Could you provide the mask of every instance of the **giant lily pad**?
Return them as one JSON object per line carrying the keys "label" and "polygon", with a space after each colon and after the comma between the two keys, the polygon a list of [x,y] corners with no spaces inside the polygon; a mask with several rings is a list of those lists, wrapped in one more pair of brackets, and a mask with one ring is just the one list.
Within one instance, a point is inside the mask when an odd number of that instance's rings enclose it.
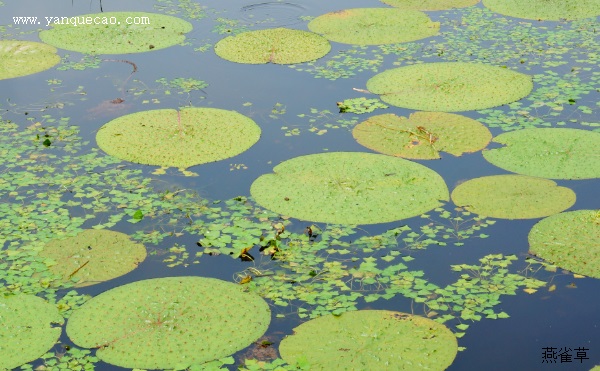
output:
{"label": "giant lily pad", "polygon": [[269,324],[271,316],[268,304],[256,294],[245,292],[242,286],[211,278],[193,277],[168,277],[135,282],[109,290],[93,298],[71,314],[67,327],[67,333],[73,342],[82,347],[98,348],[96,355],[105,362],[128,368],[155,369],[181,369],[191,365],[203,363],[230,355],[247,346],[263,335]]}
{"label": "giant lily pad", "polygon": [[452,193],[451,198],[456,205],[465,207],[470,211],[482,215],[496,218],[511,219],[527,219],[543,217],[558,213],[567,209],[575,203],[576,197],[575,193],[569,188],[558,186],[554,181],[520,175],[498,175],[478,178],[469,180],[457,186]]}
{"label": "giant lily pad", "polygon": [[483,0],[483,4],[492,11],[505,15],[518,18],[541,20],[579,19],[600,16],[600,0],[529,0],[525,1],[519,0]]}
{"label": "giant lily pad", "polygon": [[192,25],[188,22],[175,17],[159,14],[139,12],[107,12],[71,17],[53,17],[49,22],[52,29],[41,31],[39,35],[41,40],[58,48],[91,54],[115,54],[136,53],[165,48],[183,42],[186,34],[192,30]]}
{"label": "giant lily pad", "polygon": [[385,154],[414,159],[439,159],[441,151],[449,153],[455,156],[459,156],[466,152],[473,152],[483,149],[489,142],[492,136],[488,129],[483,125],[476,121],[467,117],[455,114],[436,112],[415,112],[409,118],[397,116],[393,114],[386,114],[374,116],[356,126],[353,130],[353,135],[358,142],[366,147]]}
{"label": "giant lily pad", "polygon": [[238,63],[257,64],[269,63],[282,64],[289,64],[300,63],[315,60],[324,56],[331,50],[331,44],[323,37],[311,32],[282,28],[276,28],[246,32],[220,40],[215,46],[215,53],[222,58]]}
{"label": "giant lily pad", "polygon": [[365,310],[346,312],[339,316],[328,315],[314,319],[302,324],[294,329],[294,334],[283,339],[279,348],[281,356],[285,361],[292,364],[304,359],[313,369],[326,370],[444,370],[452,364],[458,350],[456,337],[446,326],[429,319],[404,313],[382,310]]}
{"label": "giant lily pad", "polygon": [[168,109],[145,111],[123,116],[109,122],[98,131],[96,138],[99,147],[110,155],[136,163],[184,168],[199,164],[212,162],[235,156],[245,151],[258,141],[261,131],[258,125],[251,119],[234,111],[209,108],[187,108],[180,111]]}
{"label": "giant lily pad", "polygon": [[52,259],[57,263],[49,268],[54,273],[62,276],[65,281],[77,280],[76,286],[83,287],[115,278],[125,274],[136,268],[146,257],[146,250],[143,245],[133,242],[128,235],[114,231],[93,229],[84,231],[75,236],[64,239],[51,241],[45,245],[39,255]]}
{"label": "giant lily pad", "polygon": [[448,190],[441,176],[429,168],[407,160],[376,154],[344,152],[336,152],[302,156],[284,162],[274,167],[274,174],[265,174],[256,179],[251,187],[251,194],[260,205],[279,213],[288,215],[299,219],[340,224],[367,224],[388,222],[419,215],[441,205],[440,200],[448,200]]}
{"label": "giant lily pad", "polygon": [[446,9],[461,8],[471,6],[477,4],[480,0],[380,0],[384,3],[392,6],[397,8],[406,9],[412,9],[425,11],[446,10]]}
{"label": "giant lily pad", "polygon": [[53,325],[62,325],[63,319],[60,315],[57,308],[38,297],[21,294],[13,296],[0,297],[0,369],[12,369],[38,358],[48,351],[58,341],[62,329]]}
{"label": "giant lily pad", "polygon": [[529,234],[530,253],[572,272],[600,279],[600,210],[577,210],[579,211],[566,212],[551,216],[540,221],[533,227]]}
{"label": "giant lily pad", "polygon": [[385,71],[376,75],[367,82],[367,87],[370,92],[381,95],[382,100],[395,106],[428,111],[442,111],[449,112],[482,109],[497,106],[518,100],[529,94],[533,87],[532,77],[504,68],[481,64],[456,62],[448,63],[432,63],[412,65]]}
{"label": "giant lily pad", "polygon": [[504,133],[496,137],[492,141],[506,145],[505,147],[488,150],[483,152],[484,157],[493,164],[499,167],[516,173],[554,179],[577,179],[600,178],[600,133],[584,130],[564,128],[533,128]]}
{"label": "giant lily pad", "polygon": [[0,80],[5,79],[28,75],[43,71],[52,67],[60,61],[60,57],[56,54],[57,50],[52,46],[41,43],[28,41],[6,40],[0,40]]}
{"label": "giant lily pad", "polygon": [[308,27],[311,31],[321,34],[329,40],[348,44],[371,45],[388,44],[414,41],[439,34],[439,22],[432,22],[427,15],[419,11],[390,8],[357,8],[337,11],[322,15],[309,22]]}

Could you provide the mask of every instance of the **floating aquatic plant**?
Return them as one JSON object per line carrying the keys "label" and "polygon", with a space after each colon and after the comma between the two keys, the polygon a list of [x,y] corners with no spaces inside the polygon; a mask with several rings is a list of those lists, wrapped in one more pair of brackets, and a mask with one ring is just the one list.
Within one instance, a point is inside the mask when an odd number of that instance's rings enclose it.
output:
{"label": "floating aquatic plant", "polygon": [[341,102],[336,102],[341,114],[342,113],[350,113],[361,114],[373,112],[377,109],[385,109],[389,107],[377,99],[368,99],[363,97],[357,98],[347,99]]}
{"label": "floating aquatic plant", "polygon": [[60,58],[57,54],[57,50],[52,46],[37,42],[14,40],[0,40],[0,80],[33,74],[39,72],[49,69],[59,63]]}
{"label": "floating aquatic plant", "polygon": [[429,11],[442,10],[456,8],[461,8],[475,5],[481,0],[380,0],[384,3],[400,9],[412,9],[424,11]]}
{"label": "floating aquatic plant", "polygon": [[336,11],[322,15],[309,22],[308,27],[311,31],[322,35],[330,40],[348,44],[369,45],[388,44],[413,41],[436,35],[439,31],[439,23],[431,21],[427,15],[419,11],[388,8],[357,8]]}
{"label": "floating aquatic plant", "polygon": [[584,18],[595,17],[600,14],[600,1],[596,0],[531,0],[527,1],[513,0],[483,0],[483,4],[494,12],[513,17],[538,20],[552,20],[556,21],[564,19],[570,20]]}

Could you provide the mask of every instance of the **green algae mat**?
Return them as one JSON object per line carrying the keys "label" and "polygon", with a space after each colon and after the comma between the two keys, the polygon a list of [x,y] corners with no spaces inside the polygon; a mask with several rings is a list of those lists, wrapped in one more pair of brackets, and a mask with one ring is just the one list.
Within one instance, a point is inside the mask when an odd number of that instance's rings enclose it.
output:
{"label": "green algae mat", "polygon": [[533,87],[532,77],[528,75],[500,67],[476,63],[452,62],[442,62],[440,63],[427,63],[407,66],[388,70],[378,74],[367,81],[367,88],[371,93],[378,94],[383,101],[392,105],[400,107],[426,111],[436,111],[451,112],[475,110],[489,108],[516,101],[528,95]]}
{"label": "green algae mat", "polygon": [[228,356],[249,345],[263,335],[269,324],[271,316],[268,304],[257,295],[245,292],[242,286],[212,278],[194,277],[166,277],[135,282],[109,290],[93,298],[72,313],[67,326],[67,334],[74,343],[81,347],[98,348],[96,355],[105,362],[122,367],[144,369],[166,369],[183,368]]}
{"label": "green algae mat", "polygon": [[161,49],[182,43],[185,39],[185,34],[192,30],[192,25],[188,22],[172,16],[152,13],[138,12],[107,12],[71,17],[58,17],[50,20],[51,29],[39,32],[39,38],[43,41],[58,48],[90,54],[117,54],[138,53]]}
{"label": "green algae mat", "polygon": [[216,54],[222,58],[236,63],[257,64],[271,63],[278,64],[293,64],[316,60],[326,55],[331,49],[330,43],[323,37],[315,33],[284,28],[278,28],[245,32],[224,38],[217,43],[214,48]]}
{"label": "green algae mat", "polygon": [[578,274],[596,278],[600,278],[600,210],[579,210],[577,211],[566,212],[551,216],[540,221],[532,228],[528,236],[530,248],[530,253],[562,268]]}
{"label": "green algae mat", "polygon": [[314,369],[321,370],[444,370],[452,364],[458,350],[456,337],[446,326],[429,319],[404,313],[384,310],[363,310],[346,312],[339,316],[328,315],[311,320],[295,328],[294,334],[283,339],[279,348],[282,359],[292,365],[303,359]]}
{"label": "green algae mat", "polygon": [[570,20],[595,17],[600,15],[600,0],[529,0],[525,1],[521,0],[483,0],[483,5],[495,12],[512,17],[539,20],[552,20],[556,21],[564,19]]}
{"label": "green algae mat", "polygon": [[484,158],[491,163],[503,169],[520,174],[555,179],[581,179],[600,178],[600,133],[586,130],[563,128],[533,128],[504,133],[494,138],[493,142],[503,144],[504,147],[483,151]]}
{"label": "green algae mat", "polygon": [[370,224],[387,222],[416,216],[440,206],[442,202],[448,200],[448,189],[440,175],[425,166],[406,160],[383,155],[353,152],[334,152],[302,156],[288,160],[278,165],[273,169],[274,173],[262,175],[252,183],[250,192],[258,204],[275,212],[304,220],[319,222],[346,224]]}
{"label": "green algae mat", "polygon": [[439,34],[439,23],[431,21],[427,15],[419,11],[389,8],[357,8],[337,11],[322,15],[309,22],[308,27],[311,31],[322,35],[332,41],[349,44],[368,45],[390,44],[414,41]]}
{"label": "green algae mat", "polygon": [[20,294],[12,296],[0,297],[0,369],[12,369],[39,358],[56,343],[61,333],[61,328],[55,326],[62,325],[63,321],[55,305],[50,304],[41,298],[29,295]]}
{"label": "green algae mat", "polygon": [[63,277],[63,281],[76,281],[75,286],[80,287],[87,286],[115,278],[125,274],[136,268],[146,257],[146,250],[143,245],[133,242],[128,235],[118,232],[106,230],[97,230],[91,229],[82,232],[76,236],[48,242],[40,253],[40,256],[52,259],[55,263],[49,268],[52,272]]}
{"label": "green algae mat", "polygon": [[397,8],[404,9],[412,9],[426,11],[447,10],[445,9],[461,8],[475,5],[481,0],[380,0],[384,3]]}
{"label": "green algae mat", "polygon": [[386,114],[374,116],[356,126],[352,133],[357,142],[366,147],[385,154],[412,159],[437,159],[441,158],[440,152],[445,152],[456,156],[460,156],[465,153],[478,151],[486,147],[492,137],[491,133],[484,125],[470,118],[455,114],[440,112],[415,112],[407,118],[391,114]]}
{"label": "green algae mat", "polygon": [[57,50],[52,46],[37,42],[14,40],[0,40],[0,80],[29,75],[46,70],[54,66],[60,62],[60,58],[57,54]]}
{"label": "green algae mat", "polygon": [[142,164],[184,168],[195,165],[217,161],[237,155],[248,149],[258,141],[261,133],[260,127],[251,119],[234,111],[211,108],[186,108],[181,110],[167,109],[144,111],[123,116],[111,121],[100,128],[96,136],[98,146],[107,153],[121,159]]}
{"label": "green algae mat", "polygon": [[576,195],[571,189],[559,186],[551,180],[519,175],[497,175],[471,179],[457,186],[451,196],[454,203],[458,206],[464,206],[470,211],[477,214],[495,218],[510,219],[527,219],[543,217],[558,213],[567,209],[575,203]]}

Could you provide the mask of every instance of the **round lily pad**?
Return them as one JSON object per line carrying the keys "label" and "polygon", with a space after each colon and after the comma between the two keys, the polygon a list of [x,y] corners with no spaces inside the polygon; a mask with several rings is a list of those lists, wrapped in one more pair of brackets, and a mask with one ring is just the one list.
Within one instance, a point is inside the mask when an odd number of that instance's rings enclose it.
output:
{"label": "round lily pad", "polygon": [[528,95],[533,87],[532,76],[520,73],[504,68],[474,63],[451,62],[418,64],[387,70],[372,77],[367,83],[367,88],[370,92],[381,95],[381,99],[390,104],[401,107],[429,111],[442,111],[447,112],[472,110],[489,108],[516,101]]}
{"label": "round lily pad", "polygon": [[515,173],[554,179],[579,179],[600,178],[600,133],[591,131],[566,128],[533,128],[504,133],[494,138],[494,142],[504,144],[504,147],[484,151],[483,154],[486,160],[499,167]]}
{"label": "round lily pad", "polygon": [[59,63],[60,57],[56,54],[57,50],[52,46],[41,43],[28,41],[6,40],[0,40],[0,80],[23,76],[43,71],[48,69]]}
{"label": "round lily pad", "polygon": [[556,20],[566,19],[570,20],[600,16],[600,0],[529,0],[525,1],[519,0],[483,0],[483,4],[492,11],[505,15],[518,18],[541,20]]}
{"label": "round lily pad", "polygon": [[116,54],[137,53],[166,48],[183,42],[186,34],[192,30],[192,25],[188,22],[175,17],[160,14],[140,12],[107,12],[70,17],[54,17],[49,21],[52,28],[40,32],[39,36],[41,40],[58,48],[91,54]]}
{"label": "round lily pad", "polygon": [[554,215],[540,221],[533,227],[529,234],[530,253],[562,268],[578,274],[596,278],[600,278],[600,210],[579,210]]}
{"label": "round lily pad", "polygon": [[454,203],[459,206],[464,206],[470,211],[477,214],[495,218],[510,219],[529,219],[543,217],[558,213],[567,209],[575,203],[576,195],[571,189],[559,186],[551,180],[511,174],[505,175],[488,176],[469,180],[457,186],[451,196]]}
{"label": "round lily pad", "polygon": [[256,294],[247,292],[239,285],[211,278],[195,277],[169,277],[139,281],[112,289],[93,298],[72,313],[67,326],[67,334],[76,345],[88,348],[98,348],[96,355],[105,362],[122,367],[144,369],[182,369],[193,364],[200,364],[230,355],[247,346],[263,335],[269,324],[271,316],[268,304]]}
{"label": "round lily pad", "polygon": [[381,153],[400,157],[416,159],[440,159],[440,152],[446,152],[458,157],[466,152],[474,152],[482,149],[488,144],[492,137],[490,131],[483,125],[477,121],[461,115],[439,112],[415,112],[407,118],[391,114],[386,114],[374,116],[356,126],[353,130],[353,137],[362,145]]}
{"label": "round lily pad", "polygon": [[76,287],[87,286],[112,279],[128,273],[137,267],[146,257],[146,250],[143,245],[133,242],[128,235],[118,232],[107,230],[97,230],[91,229],[84,231],[73,237],[48,242],[40,253],[41,256],[49,258],[57,263],[49,268],[54,273],[62,276],[65,281],[77,280]]}
{"label": "round lily pad", "polygon": [[56,306],[50,304],[41,298],[29,295],[20,294],[12,296],[0,297],[0,369],[12,369],[39,358],[49,350],[58,340],[62,329],[56,325],[63,325],[63,319],[60,315]]}
{"label": "round lily pad", "polygon": [[171,109],[145,111],[123,116],[111,121],[100,128],[96,136],[98,146],[107,153],[118,158],[136,163],[184,168],[199,164],[217,161],[237,155],[245,151],[258,141],[261,131],[259,126],[251,119],[234,111],[210,108],[187,108],[179,111]]}
{"label": "round lily pad", "polygon": [[393,8],[356,8],[337,11],[322,15],[309,22],[308,27],[311,31],[321,34],[326,38],[333,41],[347,44],[370,45],[389,44],[414,41],[439,34],[440,22],[432,22],[427,15],[419,11]]}
{"label": "round lily pad", "polygon": [[467,7],[477,4],[481,0],[380,0],[384,3],[397,8],[406,9],[412,9],[426,11],[433,11]]}
{"label": "round lily pad", "polygon": [[264,174],[254,181],[250,191],[257,203],[273,211],[300,219],[327,223],[350,224],[368,224],[388,222],[419,215],[441,205],[441,201],[448,201],[448,189],[441,176],[427,167],[407,160],[376,154],[345,152],[335,152],[302,156],[286,161],[273,168],[274,174]]}
{"label": "round lily pad", "polygon": [[215,53],[222,58],[236,63],[259,64],[267,63],[284,64],[292,64],[316,60],[326,55],[331,49],[330,43],[320,35],[311,32],[282,28],[276,28],[246,32],[224,38],[215,45]]}
{"label": "round lily pad", "polygon": [[328,315],[314,319],[302,324],[294,329],[294,334],[283,339],[279,348],[282,359],[291,364],[304,359],[313,369],[326,370],[444,370],[452,364],[458,350],[456,337],[446,326],[426,318],[399,312],[380,310],[348,311],[339,316]]}

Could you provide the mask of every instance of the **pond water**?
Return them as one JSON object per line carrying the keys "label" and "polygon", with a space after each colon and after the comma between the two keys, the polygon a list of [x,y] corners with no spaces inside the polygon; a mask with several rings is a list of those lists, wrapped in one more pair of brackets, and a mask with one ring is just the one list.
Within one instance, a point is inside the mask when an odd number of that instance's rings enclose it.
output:
{"label": "pond water", "polygon": [[[381,309],[425,316],[442,323],[457,335],[459,351],[447,370],[589,370],[600,363],[600,280],[574,273],[530,255],[529,231],[546,216],[568,211],[600,209],[598,164],[600,160],[600,72],[597,68],[600,52],[597,17],[574,20],[545,21],[511,17],[492,12],[480,3],[464,8],[425,12],[433,22],[439,22],[439,34],[403,43],[362,46],[331,41],[331,50],[319,60],[288,65],[235,63],[216,56],[214,47],[221,39],[248,31],[282,27],[308,31],[308,23],[320,15],[349,7],[343,1],[225,1],[160,0],[139,2],[60,0],[0,0],[0,40],[40,41],[39,32],[51,29],[43,17],[68,17],[103,12],[149,12],[177,17],[194,25],[182,43],[142,53],[89,55],[58,48],[60,62],[41,72],[4,80],[0,69],[0,120],[2,139],[0,172],[2,293],[6,296],[22,293],[33,294],[57,305],[64,320],[87,300],[113,288],[146,279],[176,276],[209,277],[235,283],[266,298],[272,316],[264,337],[210,364],[207,369],[239,369],[248,358],[277,364],[279,343],[296,327],[312,318],[354,310]],[[530,217],[519,217],[517,207],[508,218],[478,216],[469,202],[458,206],[448,199],[398,220],[382,219],[360,225],[336,224],[336,219],[298,219],[277,214],[295,200],[281,201],[269,212],[250,197],[252,183],[282,162],[306,155],[339,152],[378,153],[358,143],[352,132],[358,124],[377,115],[390,114],[407,117],[420,110],[398,107],[367,89],[367,80],[388,69],[437,62],[465,62],[491,65],[533,76],[532,92],[496,105],[454,111],[486,125],[493,136],[536,128],[566,128],[586,130],[591,143],[582,161],[592,176],[546,176],[574,192],[561,194],[555,203],[566,202],[565,207]],[[192,107],[233,110],[252,119],[261,129],[260,139],[245,152],[185,169],[145,165],[119,160],[98,149],[95,136],[103,125],[119,117],[141,111]],[[149,256],[134,269],[117,278],[83,287],[60,281],[37,246],[59,237],[72,236],[84,229],[108,229],[125,233],[145,245]],[[450,192],[474,178],[514,173],[491,164],[483,155],[503,146],[493,142],[458,156],[442,152],[440,159],[412,159],[440,175]],[[44,365],[72,369],[118,370],[122,368],[96,358],[67,336],[65,323],[57,343],[38,352],[43,358],[26,360],[25,370]],[[308,166],[308,178],[316,174],[343,191],[353,190],[362,180],[351,179],[354,168],[366,167],[359,160],[350,160],[343,165]],[[305,197],[298,207],[316,215],[328,209],[329,197],[301,193],[307,184],[282,190]],[[439,138],[433,129],[395,129],[411,136],[407,146],[426,144],[433,150]],[[508,199],[526,208],[528,190],[521,191],[518,202],[510,199],[500,187],[489,186],[488,200]],[[600,215],[593,224],[580,244],[598,250]],[[391,8],[382,2],[362,0],[353,2],[351,8]],[[39,17],[40,25],[16,25],[13,16]],[[420,95],[419,88],[398,86],[390,95]],[[578,150],[580,146],[561,133],[559,140],[571,143],[566,152]],[[508,84],[490,96],[523,88]],[[67,277],[74,278],[86,262],[81,262]],[[599,278],[597,259],[588,262]],[[382,208],[399,201],[391,199],[373,208]],[[553,197],[546,189],[537,203]],[[276,179],[266,195],[278,192]],[[149,137],[159,149],[161,138]],[[548,232],[559,237],[563,227]],[[422,193],[430,192],[428,183],[422,184]],[[350,106],[362,102],[362,112]],[[4,333],[1,342],[14,342]],[[248,369],[260,369],[256,364],[247,363]],[[384,364],[376,369],[398,369]],[[467,131],[459,140],[473,136]]]}

